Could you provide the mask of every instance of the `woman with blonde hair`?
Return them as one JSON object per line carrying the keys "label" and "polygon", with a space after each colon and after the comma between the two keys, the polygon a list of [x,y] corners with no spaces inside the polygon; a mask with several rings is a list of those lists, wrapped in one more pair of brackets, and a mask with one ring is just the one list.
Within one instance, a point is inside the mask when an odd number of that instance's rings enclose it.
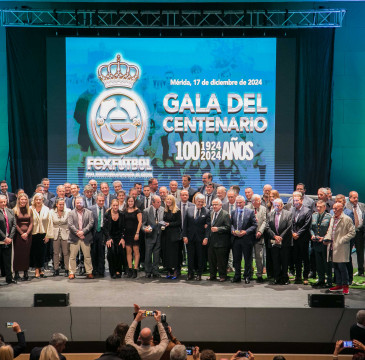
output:
{"label": "woman with blonde hair", "polygon": [[269,212],[275,211],[274,210],[273,203],[275,199],[279,199],[280,197],[279,192],[276,190],[271,190],[269,196],[269,201],[267,207]]}
{"label": "woman with blonde hair", "polygon": [[181,245],[180,242],[182,241],[181,232],[181,213],[180,209],[176,206],[175,197],[172,195],[167,195],[165,202],[165,207],[163,220],[164,222],[161,227],[162,232],[161,237],[161,247],[163,263],[164,267],[167,268],[168,272],[166,278],[171,279],[177,279],[178,275],[177,270],[180,264],[181,257],[179,253],[181,249]]}
{"label": "woman with blonde hair", "polygon": [[31,255],[35,269],[35,278],[45,277],[42,267],[44,264],[46,252],[46,244],[53,236],[53,231],[52,220],[50,214],[50,209],[43,204],[44,197],[42,193],[37,193],[33,196],[31,209],[33,217],[32,242],[31,251]]}
{"label": "woman with blonde hair", "polygon": [[68,240],[69,236],[68,219],[69,214],[71,210],[65,207],[65,199],[61,198],[57,198],[55,201],[55,208],[51,210],[50,215],[52,221],[53,231],[53,265],[54,271],[53,276],[59,276],[59,271],[60,255],[61,250],[64,258],[65,272],[65,277],[69,277],[69,253],[70,255]]}
{"label": "woman with blonde hair", "polygon": [[0,360],[13,360],[14,358],[14,352],[12,346],[8,345],[5,345],[0,347]]}
{"label": "woman with blonde hair", "polygon": [[15,280],[20,280],[19,271],[23,271],[23,276],[22,280],[25,281],[29,280],[28,273],[32,240],[33,218],[32,213],[29,207],[29,199],[27,195],[23,192],[18,194],[16,205],[13,210],[15,215],[16,221],[16,234],[14,240],[14,253],[13,268],[15,272]]}
{"label": "woman with blonde hair", "polygon": [[53,345],[46,345],[42,350],[40,355],[39,360],[60,360],[59,355],[56,349]]}

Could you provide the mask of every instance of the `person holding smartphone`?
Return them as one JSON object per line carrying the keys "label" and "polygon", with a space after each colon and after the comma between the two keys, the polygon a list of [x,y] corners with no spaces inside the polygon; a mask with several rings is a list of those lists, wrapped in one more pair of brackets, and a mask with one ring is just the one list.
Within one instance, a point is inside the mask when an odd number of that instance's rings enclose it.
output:
{"label": "person holding smartphone", "polygon": [[[13,351],[13,358],[17,357],[21,354],[25,352],[26,346],[25,336],[23,331],[21,329],[20,325],[16,322],[7,322],[6,325],[8,328],[12,328],[14,332],[15,332],[17,336],[18,342],[15,346],[12,347]],[[5,340],[2,334],[0,334],[0,341],[4,343],[5,343]]]}

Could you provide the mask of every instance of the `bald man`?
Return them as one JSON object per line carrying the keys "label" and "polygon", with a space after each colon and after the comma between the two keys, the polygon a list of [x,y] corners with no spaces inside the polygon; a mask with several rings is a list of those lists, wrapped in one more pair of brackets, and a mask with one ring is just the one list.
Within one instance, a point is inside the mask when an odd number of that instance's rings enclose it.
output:
{"label": "bald man", "polygon": [[142,360],[159,360],[164,353],[168,345],[169,341],[165,330],[161,322],[161,311],[155,311],[154,316],[155,320],[156,320],[160,336],[160,343],[155,346],[151,346],[152,341],[153,339],[151,330],[148,327],[144,328],[140,331],[139,338],[141,342],[141,346],[134,343],[134,335],[137,326],[139,322],[143,320],[146,316],[146,310],[139,310],[126,335],[125,340],[127,345],[131,345],[135,347],[139,354]]}

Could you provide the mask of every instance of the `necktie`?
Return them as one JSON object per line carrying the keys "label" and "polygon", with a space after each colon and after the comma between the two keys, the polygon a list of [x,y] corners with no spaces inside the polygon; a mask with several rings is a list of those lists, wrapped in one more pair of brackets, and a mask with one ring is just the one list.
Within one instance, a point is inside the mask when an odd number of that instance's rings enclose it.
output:
{"label": "necktie", "polygon": [[157,225],[158,222],[158,209],[156,209],[155,212],[155,219]]}
{"label": "necktie", "polygon": [[207,207],[210,207],[210,199],[211,195],[207,195],[207,199],[206,203]]}
{"label": "necktie", "polygon": [[233,210],[233,206],[231,203],[230,208],[230,216],[232,214]]}
{"label": "necktie", "polygon": [[279,224],[279,218],[280,214],[276,213],[275,218],[275,225],[276,231],[278,234]]}
{"label": "necktie", "polygon": [[105,206],[108,210],[109,206],[109,196],[106,196],[105,199]]}
{"label": "necktie", "polygon": [[9,229],[10,231],[9,225],[8,218],[6,214],[6,210],[4,209],[3,211],[5,220],[6,222],[6,229],[8,236],[9,234]]}
{"label": "necktie", "polygon": [[213,224],[215,224],[217,217],[217,212],[214,213]]}
{"label": "necktie", "polygon": [[100,232],[101,230],[101,226],[102,212],[102,208],[99,208],[98,220],[97,231]]}
{"label": "necktie", "polygon": [[148,208],[149,204],[149,197],[147,197],[146,200],[146,208]]}
{"label": "necktie", "polygon": [[183,204],[182,211],[182,225],[183,223],[185,215],[186,205],[186,204]]}
{"label": "necktie", "polygon": [[241,208],[238,212],[238,217],[239,215],[238,222],[238,229],[241,230],[242,228],[242,221],[243,215],[242,217],[243,212]]}
{"label": "necktie", "polygon": [[353,206],[354,217],[355,223],[355,228],[358,228],[359,224],[359,220],[357,210],[357,206]]}
{"label": "necktie", "polygon": [[198,219],[200,215],[200,210],[201,209],[197,210],[196,214],[195,219]]}

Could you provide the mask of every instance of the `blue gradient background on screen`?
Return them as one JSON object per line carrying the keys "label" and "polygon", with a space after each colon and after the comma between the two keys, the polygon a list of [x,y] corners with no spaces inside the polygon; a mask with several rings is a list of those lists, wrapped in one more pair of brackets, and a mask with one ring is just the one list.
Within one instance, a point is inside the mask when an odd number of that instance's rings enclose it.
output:
{"label": "blue gradient background on screen", "polygon": [[[192,186],[201,185],[201,174],[206,171],[214,173],[213,180],[228,187],[233,184],[238,184],[242,187],[251,186],[255,192],[261,193],[263,185],[267,183],[275,184],[275,101],[276,79],[276,39],[205,38],[201,39],[159,38],[66,38],[67,133],[68,159],[67,180],[84,185],[88,179],[82,180],[82,167],[78,136],[79,126],[73,117],[77,100],[88,87],[87,78],[91,73],[96,75],[98,66],[115,60],[117,54],[121,54],[123,60],[129,63],[138,65],[140,69],[140,78],[132,89],[143,99],[148,111],[149,118],[154,120],[156,127],[148,140],[149,127],[140,145],[126,156],[146,156],[147,147],[153,155],[153,175],[158,178],[160,183],[167,185],[171,179],[177,179],[180,185],[181,175],[188,172],[193,178]],[[183,141],[229,141],[233,137],[254,142],[253,153],[260,154],[250,161],[241,161],[234,164],[228,161],[211,164],[204,162],[187,163],[173,161],[176,150],[173,144],[181,139],[179,134],[170,133],[167,137],[162,125],[162,120],[167,116],[211,116],[230,117],[235,116],[238,121],[240,116],[256,116],[265,116],[269,124],[264,133],[227,133],[209,134],[203,133],[200,138],[197,133],[184,134]],[[183,95],[188,92],[195,105],[195,93],[201,93],[201,106],[205,108],[212,92],[216,94],[222,109],[222,114],[195,114],[185,111],[183,115],[166,113],[162,106],[164,96],[170,92],[178,93],[181,102]],[[244,93],[262,93],[262,106],[269,108],[267,114],[244,114],[242,109],[238,114],[227,114],[227,97],[228,93],[237,93],[243,97]],[[263,79],[262,85],[254,86],[201,86],[192,85],[194,79],[209,80],[216,79],[227,80]],[[172,74],[174,79],[189,79],[192,86],[168,86],[167,76]],[[146,183],[146,179],[121,179],[125,188],[129,188],[136,180]],[[106,89],[98,78],[96,96]],[[94,156],[111,156],[98,147],[98,152]],[[114,179],[107,178],[108,183]],[[155,160],[161,157],[161,162]]]}

